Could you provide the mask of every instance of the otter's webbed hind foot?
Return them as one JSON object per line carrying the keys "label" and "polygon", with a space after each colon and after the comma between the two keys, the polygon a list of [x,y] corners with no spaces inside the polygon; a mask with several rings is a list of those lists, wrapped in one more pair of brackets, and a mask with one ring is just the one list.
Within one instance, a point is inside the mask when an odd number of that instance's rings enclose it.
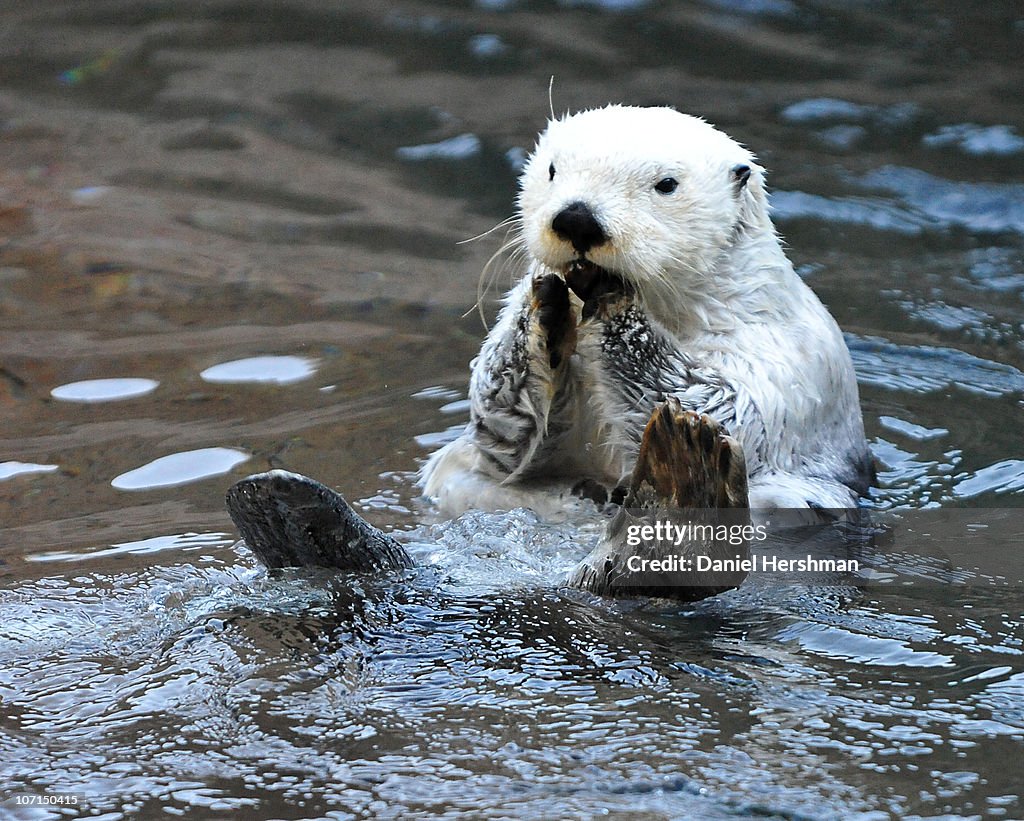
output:
{"label": "otter's webbed hind foot", "polygon": [[671,399],[655,408],[647,425],[622,509],[609,524],[602,542],[577,566],[570,579],[571,586],[604,596],[656,596],[694,602],[738,586],[746,574],[746,570],[699,570],[709,560],[729,560],[733,565],[714,565],[733,569],[749,557],[750,524],[745,461],[740,444],[708,416],[683,410],[678,400]]}
{"label": "otter's webbed hind foot", "polygon": [[625,503],[627,507],[666,509],[692,508],[709,509],[748,508],[748,499],[745,459],[739,443],[725,431],[719,423],[707,415],[684,410],[677,399],[672,398],[655,408],[644,432]]}
{"label": "otter's webbed hind foot", "polygon": [[412,567],[413,563],[403,547],[391,537],[369,524],[352,509],[341,495],[313,479],[285,471],[276,470],[247,477],[234,485],[227,491],[226,502],[229,513],[247,545],[267,568],[298,567],[323,567],[356,572],[373,573]]}

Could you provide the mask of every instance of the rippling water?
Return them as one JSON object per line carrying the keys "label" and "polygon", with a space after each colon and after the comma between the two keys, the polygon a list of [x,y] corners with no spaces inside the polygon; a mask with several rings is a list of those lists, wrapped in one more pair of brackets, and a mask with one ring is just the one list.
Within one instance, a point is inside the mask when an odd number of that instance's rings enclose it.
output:
{"label": "rippling water", "polygon": [[[1023,522],[1024,278],[1024,18],[1015,4],[832,4],[820,2],[629,2],[283,3],[52,3],[0,12],[0,533],[0,814],[22,817],[516,817],[1023,818],[1024,686]],[[466,421],[467,365],[484,333],[472,309],[479,276],[502,234],[461,245],[509,215],[518,167],[547,114],[549,76],[557,110],[609,102],[668,103],[705,116],[753,148],[768,168],[777,222],[798,268],[847,331],[880,478],[872,497],[880,522],[856,586],[760,578],[693,608],[596,601],[555,585],[601,525],[546,526],[524,512],[437,524],[412,485],[416,466]],[[237,540],[221,501],[231,481],[271,465],[301,471],[340,489],[377,523],[403,532],[421,568],[396,580],[293,574],[269,579]],[[27,805],[26,798],[65,794],[78,805]],[[497,267],[484,312],[512,273]]]}

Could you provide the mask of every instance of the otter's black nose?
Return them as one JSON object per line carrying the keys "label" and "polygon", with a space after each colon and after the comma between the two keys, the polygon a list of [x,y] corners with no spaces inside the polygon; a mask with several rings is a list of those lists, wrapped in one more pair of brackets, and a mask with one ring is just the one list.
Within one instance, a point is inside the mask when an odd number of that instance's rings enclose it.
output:
{"label": "otter's black nose", "polygon": [[553,218],[551,226],[553,231],[560,237],[571,243],[578,253],[584,254],[591,248],[607,241],[607,237],[593,213],[585,202],[577,201],[570,204],[563,209]]}

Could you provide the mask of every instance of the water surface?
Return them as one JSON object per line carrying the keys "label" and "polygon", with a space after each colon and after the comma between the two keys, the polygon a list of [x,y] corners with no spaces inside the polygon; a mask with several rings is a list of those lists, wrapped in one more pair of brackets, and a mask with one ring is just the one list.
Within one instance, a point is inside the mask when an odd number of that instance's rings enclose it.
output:
{"label": "water surface", "polygon": [[[0,526],[0,812],[17,817],[310,817],[937,818],[1024,818],[1019,761],[1024,748],[1024,599],[1022,595],[1024,194],[1024,20],[1016,4],[834,4],[814,2],[442,2],[126,3],[13,6],[0,12]],[[881,471],[871,502],[884,526],[867,546],[872,560],[855,585],[758,580],[693,608],[596,601],[556,587],[600,522],[575,530],[544,525],[525,512],[438,525],[414,486],[414,470],[467,420],[468,365],[484,332],[473,309],[480,272],[503,239],[500,231],[465,245],[511,213],[517,169],[547,115],[550,76],[556,110],[618,102],[669,104],[705,116],[754,149],[769,171],[777,222],[799,271],[841,322],[858,371],[868,434]],[[270,579],[237,540],[221,499],[232,480],[272,466],[305,472],[346,493],[373,522],[405,533],[421,567],[401,578],[375,580],[296,573]],[[497,265],[485,298],[486,315],[515,271]],[[77,806],[19,806],[18,797],[74,794]]]}

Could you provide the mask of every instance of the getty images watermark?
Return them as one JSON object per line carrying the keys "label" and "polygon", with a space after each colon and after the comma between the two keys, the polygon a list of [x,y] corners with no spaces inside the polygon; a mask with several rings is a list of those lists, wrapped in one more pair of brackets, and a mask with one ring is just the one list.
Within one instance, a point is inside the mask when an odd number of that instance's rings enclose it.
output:
{"label": "getty images watermark", "polygon": [[[767,552],[750,553],[750,548],[769,539],[769,530],[766,524],[678,521],[660,519],[655,521],[632,522],[625,527],[625,543],[629,548],[653,547],[657,555],[633,554],[626,559],[626,569],[632,573],[654,572],[771,573],[856,573],[861,570],[858,558],[815,555],[811,552],[796,556]],[[723,555],[723,547],[743,548],[732,555]],[[699,548],[715,548],[703,553]],[[820,545],[815,545],[815,552],[819,552]]]}
{"label": "getty images watermark", "polygon": [[592,570],[612,588],[642,594],[697,600],[738,586],[751,575],[768,584],[844,584],[855,579],[864,567],[862,559],[865,542],[841,527],[844,511],[834,516],[825,510],[773,511],[768,521],[760,514],[753,519],[747,509],[649,509],[621,508],[609,523]]}

